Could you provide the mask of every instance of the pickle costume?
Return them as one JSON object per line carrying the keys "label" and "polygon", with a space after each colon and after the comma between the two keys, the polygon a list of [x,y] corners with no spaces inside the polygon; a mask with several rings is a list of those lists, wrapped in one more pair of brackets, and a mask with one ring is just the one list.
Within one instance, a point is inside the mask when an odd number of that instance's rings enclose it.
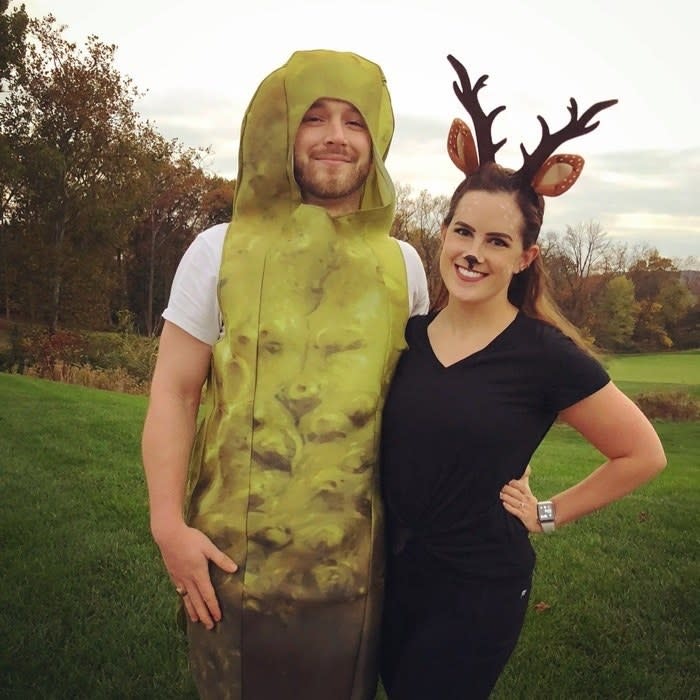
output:
{"label": "pickle costume", "polygon": [[[188,522],[205,533],[240,566],[233,575],[212,566],[212,578],[224,617],[212,631],[188,622],[191,666],[201,697],[238,700],[278,700],[285,697],[312,700],[372,699],[375,693],[377,646],[383,584],[383,517],[379,497],[377,460],[381,411],[392,373],[403,346],[408,310],[405,264],[397,242],[388,236],[394,213],[394,188],[383,164],[393,133],[393,113],[381,68],[352,53],[299,52],[262,82],[248,108],[242,128],[234,212],[224,243],[218,290],[224,332],[213,348],[204,412],[193,450],[188,489]],[[362,113],[372,138],[373,162],[358,212],[332,219],[324,208],[303,204],[292,166],[295,134],[306,110],[320,97],[346,100]]]}

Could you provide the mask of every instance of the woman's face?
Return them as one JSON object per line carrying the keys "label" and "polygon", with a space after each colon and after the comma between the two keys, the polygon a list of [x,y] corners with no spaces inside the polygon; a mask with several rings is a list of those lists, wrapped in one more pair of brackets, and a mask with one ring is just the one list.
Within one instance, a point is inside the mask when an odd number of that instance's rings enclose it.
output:
{"label": "woman's face", "polygon": [[440,273],[452,300],[467,303],[481,303],[498,299],[507,300],[507,291],[513,275],[525,268],[534,260],[540,249],[535,245],[523,251],[522,232],[524,221],[513,194],[501,192],[497,193],[475,190],[466,193],[457,205],[453,218],[442,231],[443,244],[440,256]]}

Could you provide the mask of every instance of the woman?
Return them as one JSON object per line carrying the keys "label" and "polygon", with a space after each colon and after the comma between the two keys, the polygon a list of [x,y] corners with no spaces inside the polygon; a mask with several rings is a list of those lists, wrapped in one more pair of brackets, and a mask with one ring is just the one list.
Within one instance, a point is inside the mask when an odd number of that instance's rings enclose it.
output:
{"label": "woman", "polygon": [[[633,402],[617,389],[576,332],[549,303],[537,240],[545,207],[535,179],[482,158],[482,163],[461,164],[467,176],[453,196],[441,233],[440,272],[445,287],[430,314],[410,319],[406,333],[408,348],[400,360],[383,414],[382,473],[389,537],[382,661],[382,679],[391,700],[487,698],[519,637],[529,596],[534,559],[528,533],[549,532],[613,502],[655,476],[665,465],[665,455],[655,430]],[[605,462],[581,482],[539,504],[525,481],[515,482],[557,416],[578,431],[605,456]],[[453,159],[470,150],[450,148]]]}

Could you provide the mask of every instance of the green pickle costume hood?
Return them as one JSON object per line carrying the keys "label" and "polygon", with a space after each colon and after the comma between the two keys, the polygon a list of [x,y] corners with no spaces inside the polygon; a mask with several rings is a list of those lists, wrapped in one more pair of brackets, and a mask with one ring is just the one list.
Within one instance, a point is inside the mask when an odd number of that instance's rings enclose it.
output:
{"label": "green pickle costume hood", "polygon": [[[188,520],[237,562],[240,570],[231,576],[212,566],[212,575],[224,616],[213,633],[189,624],[190,662],[202,697],[264,700],[284,697],[370,699],[375,692],[377,640],[383,579],[383,517],[379,498],[377,457],[381,411],[390,378],[403,346],[408,307],[405,264],[398,243],[388,236],[394,213],[394,188],[383,164],[393,133],[393,113],[380,67],[352,53],[301,51],[263,81],[249,105],[242,127],[234,214],[225,239],[218,291],[225,334],[214,347],[203,420],[195,444],[190,472]],[[360,110],[372,136],[373,162],[358,212],[332,219],[323,207],[303,204],[293,169],[294,136],[304,114],[314,101],[323,97],[347,100]]]}

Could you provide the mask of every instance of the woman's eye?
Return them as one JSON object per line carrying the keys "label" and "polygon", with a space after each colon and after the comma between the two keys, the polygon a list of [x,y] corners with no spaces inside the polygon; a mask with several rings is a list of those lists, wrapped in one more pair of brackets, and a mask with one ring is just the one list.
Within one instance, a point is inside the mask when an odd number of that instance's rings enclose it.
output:
{"label": "woman's eye", "polygon": [[364,130],[366,127],[363,121],[357,120],[350,120],[346,123],[351,127]]}
{"label": "woman's eye", "polygon": [[504,240],[500,238],[493,238],[495,239],[491,239],[491,243],[496,246],[499,247],[508,247],[508,243]]}
{"label": "woman's eye", "polygon": [[455,233],[456,233],[461,236],[467,236],[471,235],[472,232],[468,229],[459,227],[454,229]]}

